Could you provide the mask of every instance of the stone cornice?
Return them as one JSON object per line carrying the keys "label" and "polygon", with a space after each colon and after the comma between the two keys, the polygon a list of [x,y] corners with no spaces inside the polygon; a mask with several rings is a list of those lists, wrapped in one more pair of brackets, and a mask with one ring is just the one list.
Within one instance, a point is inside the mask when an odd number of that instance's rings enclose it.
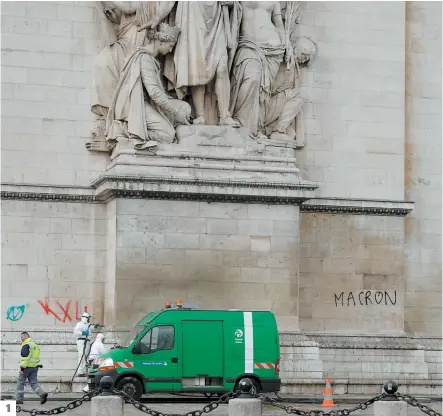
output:
{"label": "stone cornice", "polygon": [[[371,199],[329,198],[309,197],[319,186],[310,182],[289,183],[255,182],[238,180],[204,179],[115,175],[102,175],[88,187],[51,186],[27,184],[2,184],[1,198],[7,200],[25,200],[54,202],[91,203],[106,203],[115,198],[150,198],[155,199],[215,201],[247,203],[253,202],[271,204],[301,204],[301,211],[307,213],[328,213],[358,215],[404,216],[413,210],[414,202],[406,201]],[[218,192],[211,192],[216,188]]]}
{"label": "stone cornice", "polygon": [[60,186],[53,186],[37,184],[17,184],[3,183],[1,186],[1,190],[0,194],[2,199],[9,200],[27,200],[38,201],[61,202],[97,203],[101,202],[94,196],[94,190],[90,187]]}
{"label": "stone cornice", "polygon": [[389,200],[367,199],[337,198],[312,198],[301,205],[301,212],[338,213],[364,215],[398,216],[405,216],[413,210],[414,206],[414,202],[406,201]]}
{"label": "stone cornice", "polygon": [[223,179],[174,177],[135,175],[117,175],[106,174],[97,179],[92,185],[96,190],[96,194],[99,199],[106,201],[119,197],[126,198],[148,198],[178,200],[216,201],[241,203],[292,204],[298,204],[310,198],[318,186],[312,183],[300,181],[295,183],[253,180],[239,180]]}
{"label": "stone cornice", "polygon": [[240,188],[244,187],[249,188],[277,189],[294,190],[308,190],[313,191],[317,189],[318,185],[311,183],[297,183],[281,182],[283,183],[270,182],[229,180],[181,178],[165,177],[128,176],[124,175],[102,175],[90,185],[94,188],[97,188],[104,183],[114,181],[114,182],[137,183],[161,183],[187,185],[211,186],[226,187],[236,187]]}
{"label": "stone cornice", "polygon": [[[422,336],[414,336],[406,334],[401,335],[367,334],[346,334],[340,335],[334,334],[299,332],[301,333],[280,332],[280,343],[282,347],[317,347],[323,349],[369,349],[392,350],[409,350],[442,351],[442,339],[438,337]],[[75,341],[72,336],[72,329],[61,329],[57,330],[42,328],[26,328],[41,345],[74,345]],[[19,335],[23,328],[10,329],[2,330],[1,337],[2,345],[19,344]],[[127,333],[127,329],[116,328],[107,330],[105,327],[104,333],[108,343],[112,343],[120,336]]]}
{"label": "stone cornice", "polygon": [[397,335],[373,334],[344,334],[306,333],[290,333],[280,332],[280,341],[282,346],[298,346],[302,343],[311,342],[315,343],[320,348],[345,349],[376,349],[399,350],[411,350],[442,351],[442,339],[438,337],[429,337],[413,336],[406,334]]}

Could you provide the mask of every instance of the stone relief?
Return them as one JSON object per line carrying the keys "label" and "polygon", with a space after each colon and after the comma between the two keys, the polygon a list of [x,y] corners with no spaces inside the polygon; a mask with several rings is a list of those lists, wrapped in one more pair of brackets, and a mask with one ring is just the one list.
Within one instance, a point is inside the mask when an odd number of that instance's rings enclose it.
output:
{"label": "stone relief", "polygon": [[300,93],[301,68],[308,65],[316,54],[316,45],[312,40],[298,35],[300,2],[210,1],[203,2],[145,1],[95,2],[107,45],[99,54],[94,61],[91,110],[98,118],[90,140],[86,145],[88,150],[111,152],[120,138],[130,140],[134,148],[154,151],[160,143],[172,143],[177,141],[177,126],[185,125],[240,128],[256,141],[265,145],[297,148],[304,146],[304,136],[302,110],[304,99]]}

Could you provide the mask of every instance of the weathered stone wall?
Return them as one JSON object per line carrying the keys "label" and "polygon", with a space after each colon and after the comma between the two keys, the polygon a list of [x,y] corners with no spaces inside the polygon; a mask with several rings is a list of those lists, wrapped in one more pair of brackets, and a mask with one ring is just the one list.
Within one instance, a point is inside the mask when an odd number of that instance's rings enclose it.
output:
{"label": "weathered stone wall", "polygon": [[[14,188],[16,200],[2,200],[2,337],[8,341],[2,345],[4,375],[15,378],[19,330],[30,329],[38,341],[48,341],[42,348],[46,375],[54,382],[75,366],[75,347],[70,332],[77,315],[86,305],[96,321],[129,324],[168,299],[196,302],[205,307],[272,308],[279,317],[281,328],[300,320],[301,332],[316,331],[327,335],[282,339],[282,374],[289,391],[323,391],[323,376],[328,375],[355,383],[349,392],[359,392],[356,377],[363,375],[361,390],[371,383],[378,393],[380,369],[390,368],[388,374],[431,383],[441,378],[441,344],[428,347],[418,338],[396,355],[405,338],[401,332],[441,335],[441,2],[303,2],[300,33],[311,37],[318,43],[318,56],[303,75],[302,95],[308,99],[304,108],[306,147],[295,153],[303,178],[320,184],[318,196],[330,197],[416,201],[414,211],[407,218],[397,217],[300,212],[298,207],[155,200],[121,199],[94,205],[90,183],[106,170],[107,155],[88,153],[84,146],[93,125],[89,106],[92,60],[104,45],[93,2],[3,2],[2,13],[2,182],[24,185]],[[348,345],[344,340],[334,342],[334,336],[345,331],[397,334],[396,344],[383,341]],[[89,194],[88,203],[50,202],[41,195],[53,192],[66,201],[80,194]],[[59,340],[57,327],[67,331]]]}
{"label": "weathered stone wall", "polygon": [[100,322],[103,318],[103,311],[106,256],[106,214],[104,205],[93,204],[34,201],[12,201],[4,200],[1,204],[2,218],[1,249],[2,263],[1,275],[2,309],[2,329],[15,328],[23,330],[27,328],[42,327],[50,328],[68,326],[72,327],[85,308],[94,315],[94,322]]}
{"label": "weathered stone wall", "polygon": [[300,34],[311,37],[318,43],[318,57],[311,63],[303,77],[302,93],[308,101],[304,108],[306,139],[306,147],[297,153],[298,164],[308,180],[321,182],[320,195],[329,197],[395,199],[404,200],[404,192],[405,54],[405,2],[302,2]]}
{"label": "weathered stone wall", "polygon": [[118,199],[116,214],[116,283],[115,296],[117,324],[131,322],[145,315],[147,310],[163,307],[165,300],[181,300],[198,303],[203,308],[223,308],[270,309],[277,315],[280,325],[289,329],[298,329],[297,310],[298,286],[298,250],[299,208],[295,206],[178,201]]}
{"label": "weathered stone wall", "polygon": [[441,265],[442,255],[441,247],[442,241],[442,97],[442,5],[438,2],[406,2],[406,148],[406,189],[405,198],[415,201],[415,209],[405,220],[405,259],[404,272],[406,288],[405,330],[412,332],[441,334],[442,326],[442,269]]}
{"label": "weathered stone wall", "polygon": [[88,186],[105,168],[106,158],[105,154],[93,154],[85,151],[85,141],[91,137],[93,115],[90,111],[91,74],[93,58],[101,48],[99,27],[95,19],[94,2],[13,2],[1,3],[2,25],[2,161],[2,183],[30,183],[35,184]]}
{"label": "weathered stone wall", "polygon": [[399,333],[403,331],[404,308],[403,251],[403,218],[380,216],[347,215],[320,213],[301,213],[300,256],[300,327],[304,330],[383,332]]}

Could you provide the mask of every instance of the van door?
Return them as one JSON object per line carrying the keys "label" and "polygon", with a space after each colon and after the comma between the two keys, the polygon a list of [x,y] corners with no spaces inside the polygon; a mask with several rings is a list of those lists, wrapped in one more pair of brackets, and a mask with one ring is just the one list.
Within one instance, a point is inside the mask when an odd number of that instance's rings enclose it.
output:
{"label": "van door", "polygon": [[218,391],[223,390],[224,349],[223,330],[223,321],[182,321],[182,387],[184,391]]}
{"label": "van door", "polygon": [[147,333],[140,339],[141,354],[133,355],[135,369],[144,376],[146,391],[173,391],[175,383],[181,383],[180,370],[178,359],[177,330],[176,325],[159,325],[151,327]]}

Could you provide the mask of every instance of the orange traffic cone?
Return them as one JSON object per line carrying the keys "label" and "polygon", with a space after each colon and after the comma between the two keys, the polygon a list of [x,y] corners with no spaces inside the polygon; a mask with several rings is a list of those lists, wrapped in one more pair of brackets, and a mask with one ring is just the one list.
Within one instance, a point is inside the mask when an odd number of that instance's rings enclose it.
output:
{"label": "orange traffic cone", "polygon": [[325,382],[326,380],[326,386],[324,390],[324,399],[322,405],[322,407],[335,407],[335,405],[333,401],[332,393],[331,380],[329,377],[326,377]]}

